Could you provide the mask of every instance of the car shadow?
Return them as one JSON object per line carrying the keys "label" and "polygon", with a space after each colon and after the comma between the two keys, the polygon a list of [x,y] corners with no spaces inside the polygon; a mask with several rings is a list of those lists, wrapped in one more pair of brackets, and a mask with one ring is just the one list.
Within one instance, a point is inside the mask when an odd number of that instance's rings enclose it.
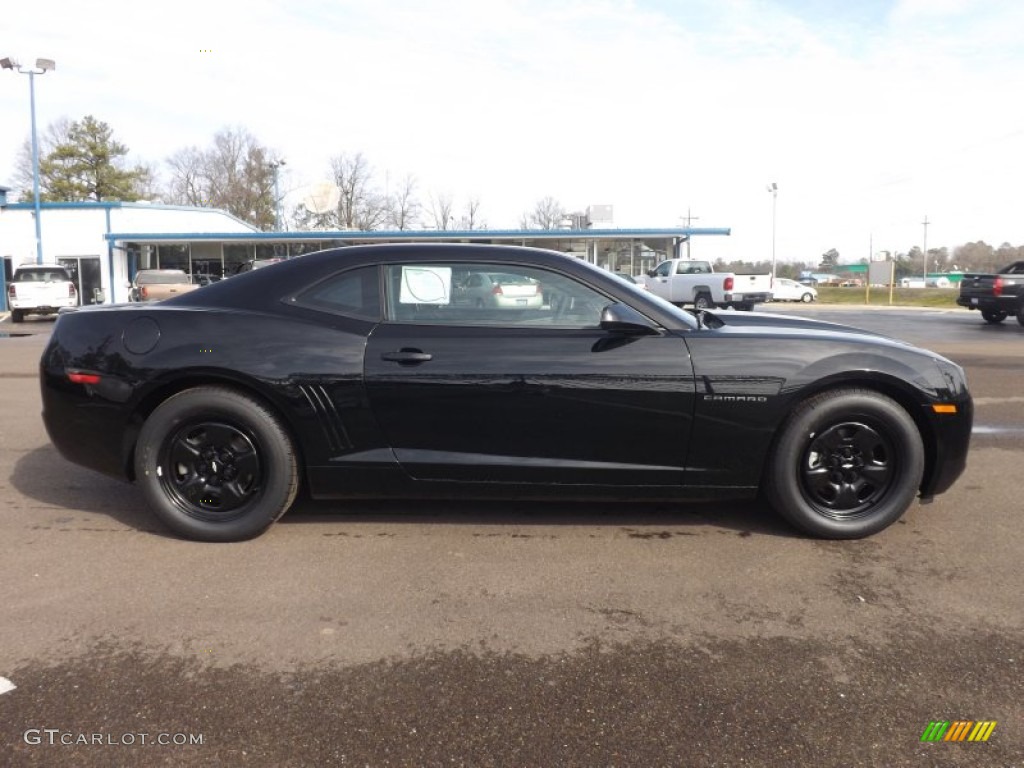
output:
{"label": "car shadow", "polygon": [[[345,523],[420,524],[427,522],[449,525],[510,527],[523,526],[586,526],[623,528],[629,536],[639,539],[699,535],[717,530],[743,536],[803,537],[762,502],[748,501],[676,503],[644,501],[486,500],[458,499],[313,500],[302,495],[277,525],[324,525],[323,535],[345,535]],[[110,478],[68,462],[49,444],[29,452],[16,461],[10,480],[14,490],[48,510],[103,514],[126,527],[164,537],[176,537],[153,516],[136,486]]]}

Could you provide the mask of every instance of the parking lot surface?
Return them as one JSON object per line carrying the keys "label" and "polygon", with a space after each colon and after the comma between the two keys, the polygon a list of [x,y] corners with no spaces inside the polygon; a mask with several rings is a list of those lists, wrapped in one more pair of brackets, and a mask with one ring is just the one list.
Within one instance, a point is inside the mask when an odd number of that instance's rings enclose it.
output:
{"label": "parking lot surface", "polygon": [[[771,307],[896,335],[941,352],[965,366],[978,408],[969,467],[954,489],[870,540],[826,543],[801,537],[761,505],[584,504],[468,501],[323,503],[303,501],[267,534],[251,542],[219,546],[170,537],[147,511],[137,489],[68,464],[52,449],[42,428],[36,365],[53,320],[0,325],[0,692],[0,751],[2,766],[214,765],[775,766],[1024,766],[1024,577],[1018,480],[1024,449],[1024,329],[1012,322],[990,327],[968,312]],[[921,742],[929,722],[996,721],[986,742]]]}

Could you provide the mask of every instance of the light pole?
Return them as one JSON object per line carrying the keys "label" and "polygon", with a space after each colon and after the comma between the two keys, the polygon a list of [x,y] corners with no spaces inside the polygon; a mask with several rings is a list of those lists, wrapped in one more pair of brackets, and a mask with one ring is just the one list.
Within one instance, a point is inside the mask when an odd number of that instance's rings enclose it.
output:
{"label": "light pole", "polygon": [[923,279],[925,282],[925,286],[927,286],[927,264],[928,260],[927,249],[927,231],[929,222],[926,214],[923,223]]}
{"label": "light pole", "polygon": [[43,256],[41,234],[40,196],[39,171],[39,161],[36,122],[34,85],[34,77],[55,69],[55,61],[50,59],[37,58],[35,67],[24,67],[11,57],[0,59],[0,67],[28,75],[30,84],[31,135],[32,143],[33,175],[36,248],[37,252],[37,264],[43,264]]}
{"label": "light pole", "polygon": [[776,274],[776,221],[777,199],[777,192],[778,188],[776,183],[772,182],[767,186],[767,190],[772,194],[772,233],[771,270],[772,284],[773,286]]}
{"label": "light pole", "polygon": [[280,232],[281,226],[281,215],[279,189],[279,169],[287,163],[284,159],[278,159],[270,164],[273,170],[274,191],[275,213],[275,230]]}

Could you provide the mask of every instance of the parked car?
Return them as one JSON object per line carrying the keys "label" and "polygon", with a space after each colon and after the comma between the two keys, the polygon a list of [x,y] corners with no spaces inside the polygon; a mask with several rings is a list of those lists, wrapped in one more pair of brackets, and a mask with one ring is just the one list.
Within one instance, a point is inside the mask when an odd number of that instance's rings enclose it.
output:
{"label": "parked car", "polygon": [[720,307],[731,307],[741,310],[752,310],[754,305],[771,300],[771,274],[756,274],[716,273],[711,262],[685,259],[668,259],[648,272],[643,283],[647,290],[674,304],[681,306],[691,304],[697,309]]}
{"label": "parked car", "polygon": [[[900,518],[916,496],[926,500],[949,489],[966,465],[973,404],[961,368],[941,356],[880,335],[805,318],[709,311],[695,315],[630,286],[605,270],[559,253],[525,248],[432,243],[349,247],[303,256],[271,270],[257,270],[139,310],[122,305],[83,308],[60,314],[40,361],[43,419],[52,442],[69,461],[136,482],[159,519],[183,537],[232,542],[259,534],[289,509],[301,484],[313,498],[386,497],[453,497],[689,499],[765,497],[792,524],[817,537],[854,538],[876,533]],[[519,310],[452,301],[455,275],[502,275],[490,284],[519,287],[529,300],[539,284],[557,300]]]}
{"label": "parked car", "polygon": [[545,303],[541,284],[536,280],[521,274],[494,272],[470,272],[466,278],[460,294],[462,300],[478,307],[493,307],[501,309],[538,309]]}
{"label": "parked car", "polygon": [[273,265],[286,260],[282,258],[267,258],[265,259],[255,259],[246,261],[239,264],[233,270],[232,275],[239,274]]}
{"label": "parked car", "polygon": [[1016,317],[1020,325],[1024,326],[1024,261],[1017,261],[1005,267],[995,274],[965,273],[961,281],[957,304],[972,310],[979,310],[984,320],[991,324],[1001,323],[1011,315]]}
{"label": "parked car", "polygon": [[188,275],[183,270],[171,269],[150,269],[138,271],[130,285],[129,302],[156,302],[198,289],[201,285],[192,283]]}
{"label": "parked car", "polygon": [[772,301],[797,301],[808,303],[817,300],[818,292],[813,286],[809,286],[793,280],[784,278],[776,278],[773,283],[772,290]]}
{"label": "parked car", "polygon": [[63,308],[77,307],[79,300],[78,291],[66,270],[62,266],[55,264],[38,264],[32,263],[17,267],[7,288],[7,305],[11,312],[11,323],[21,323],[28,314],[49,315],[56,314]]}

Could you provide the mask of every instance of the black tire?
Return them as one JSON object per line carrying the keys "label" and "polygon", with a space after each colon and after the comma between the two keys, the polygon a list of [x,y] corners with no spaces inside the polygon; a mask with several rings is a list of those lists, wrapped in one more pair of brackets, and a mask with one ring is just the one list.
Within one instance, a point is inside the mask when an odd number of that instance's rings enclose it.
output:
{"label": "black tire", "polygon": [[1021,306],[1018,311],[1016,317],[1019,325],[1024,326],[1024,306]]}
{"label": "black tire", "polygon": [[714,304],[709,294],[703,292],[696,295],[694,302],[694,307],[699,310],[714,309]]}
{"label": "black tire", "polygon": [[25,315],[23,310],[13,309],[11,311],[11,323],[23,323]]}
{"label": "black tire", "polygon": [[804,303],[811,303],[814,297],[811,293],[805,292],[800,296],[800,301]]}
{"label": "black tire", "polygon": [[842,389],[821,393],[799,404],[784,425],[767,463],[766,496],[774,508],[794,526],[816,537],[832,539],[857,539],[877,533],[897,521],[911,504],[918,491],[924,469],[924,450],[921,436],[912,418],[898,403],[874,390]]}
{"label": "black tire", "polygon": [[1003,322],[1008,316],[1007,312],[999,310],[982,310],[981,314],[985,322],[992,324],[998,324]]}
{"label": "black tire", "polygon": [[226,542],[246,540],[260,534],[289,509],[298,491],[298,459],[290,438],[274,415],[259,402],[246,395],[224,387],[206,386],[186,390],[169,398],[152,413],[142,426],[135,452],[135,477],[155,515],[178,535],[202,541]]}
{"label": "black tire", "polygon": [[743,303],[735,305],[736,310],[741,311],[747,311],[749,312],[754,310],[754,305],[750,303]]}

